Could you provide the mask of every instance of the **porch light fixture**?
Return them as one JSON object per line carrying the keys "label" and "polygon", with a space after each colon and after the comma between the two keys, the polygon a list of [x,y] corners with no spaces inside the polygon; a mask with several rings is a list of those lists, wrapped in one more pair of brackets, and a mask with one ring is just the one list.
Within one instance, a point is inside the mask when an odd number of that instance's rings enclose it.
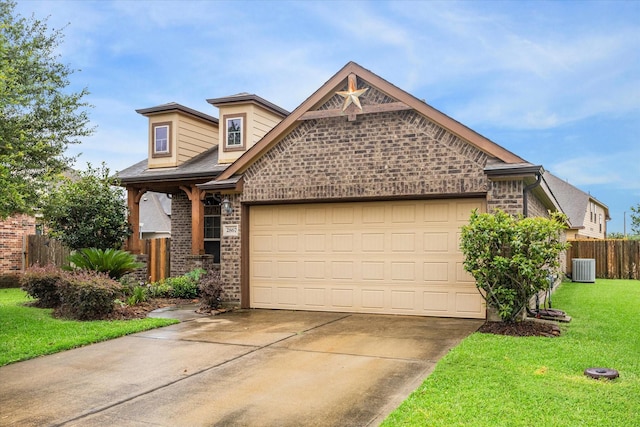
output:
{"label": "porch light fixture", "polygon": [[233,212],[233,208],[231,203],[228,197],[226,197],[222,200],[221,204],[221,208],[222,212],[226,215],[231,215]]}

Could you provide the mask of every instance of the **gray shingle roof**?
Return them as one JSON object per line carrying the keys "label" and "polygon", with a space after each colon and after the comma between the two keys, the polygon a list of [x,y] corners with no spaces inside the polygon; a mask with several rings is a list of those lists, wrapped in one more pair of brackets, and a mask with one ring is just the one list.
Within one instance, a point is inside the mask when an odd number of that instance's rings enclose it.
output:
{"label": "gray shingle roof", "polygon": [[122,184],[138,183],[184,179],[194,179],[206,177],[214,178],[227,168],[227,164],[222,165],[218,164],[218,149],[217,146],[202,153],[177,167],[149,169],[147,159],[139,162],[121,171],[116,174]]}
{"label": "gray shingle roof", "polygon": [[604,207],[608,219],[609,216],[608,211],[608,207],[594,197],[563,180],[557,177],[548,171],[545,171],[543,178],[549,188],[553,194],[563,211],[568,217],[571,228],[583,226],[588,207],[591,200]]}
{"label": "gray shingle roof", "polygon": [[166,194],[153,192],[146,192],[140,201],[140,223],[142,223],[141,232],[171,232],[171,222],[170,218],[171,212],[171,200]]}

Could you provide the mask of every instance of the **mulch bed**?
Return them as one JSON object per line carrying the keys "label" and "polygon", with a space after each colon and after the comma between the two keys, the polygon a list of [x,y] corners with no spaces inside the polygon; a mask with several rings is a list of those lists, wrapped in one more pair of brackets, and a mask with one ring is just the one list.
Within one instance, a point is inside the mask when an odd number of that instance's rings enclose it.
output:
{"label": "mulch bed", "polygon": [[146,318],[149,312],[157,309],[176,305],[195,304],[199,302],[197,299],[158,298],[157,298],[153,298],[133,306],[123,305],[125,306],[116,306],[113,312],[109,315],[108,320],[125,320]]}
{"label": "mulch bed", "polygon": [[532,321],[523,321],[514,323],[500,322],[487,322],[478,329],[478,332],[512,336],[533,336],[556,337],[560,335],[560,329],[557,325]]}

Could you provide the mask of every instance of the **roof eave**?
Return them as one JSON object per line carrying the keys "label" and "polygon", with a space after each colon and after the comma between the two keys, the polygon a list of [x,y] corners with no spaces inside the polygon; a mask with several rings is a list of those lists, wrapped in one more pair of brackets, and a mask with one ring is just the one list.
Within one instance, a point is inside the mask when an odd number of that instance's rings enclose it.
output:
{"label": "roof eave", "polygon": [[190,108],[177,103],[170,103],[157,106],[134,110],[138,113],[145,116],[151,116],[164,113],[178,112],[190,115],[213,124],[218,125],[219,123],[218,119],[214,117],[196,110]]}

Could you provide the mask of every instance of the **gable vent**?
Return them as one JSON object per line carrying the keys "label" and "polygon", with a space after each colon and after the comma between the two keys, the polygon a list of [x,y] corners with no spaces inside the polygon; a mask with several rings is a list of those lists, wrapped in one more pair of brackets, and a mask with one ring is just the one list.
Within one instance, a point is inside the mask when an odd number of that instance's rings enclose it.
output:
{"label": "gable vent", "polygon": [[595,259],[572,259],[572,280],[575,282],[579,282],[594,283],[596,278],[595,269]]}

